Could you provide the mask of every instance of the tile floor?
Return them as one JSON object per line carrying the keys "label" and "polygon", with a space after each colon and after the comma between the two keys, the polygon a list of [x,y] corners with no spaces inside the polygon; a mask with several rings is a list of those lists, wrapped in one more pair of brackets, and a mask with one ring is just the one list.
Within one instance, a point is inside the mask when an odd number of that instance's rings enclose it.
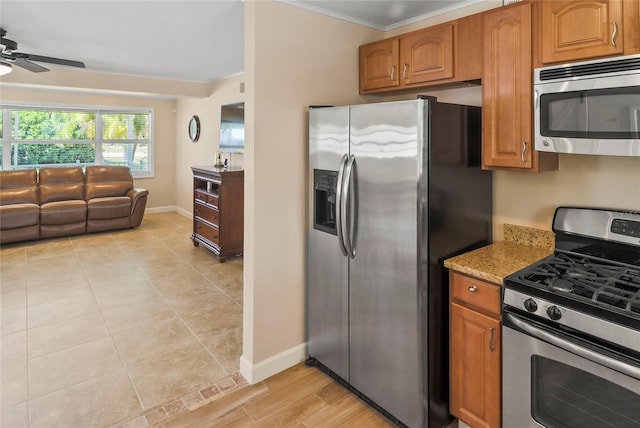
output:
{"label": "tile floor", "polygon": [[211,396],[244,385],[244,380],[237,374],[242,335],[242,258],[230,258],[222,264],[206,249],[193,246],[189,238],[192,226],[191,220],[176,213],[145,214],[141,228],[2,246],[0,250],[1,347],[0,351],[1,427],[68,427],[151,426],[176,413],[204,404]]}

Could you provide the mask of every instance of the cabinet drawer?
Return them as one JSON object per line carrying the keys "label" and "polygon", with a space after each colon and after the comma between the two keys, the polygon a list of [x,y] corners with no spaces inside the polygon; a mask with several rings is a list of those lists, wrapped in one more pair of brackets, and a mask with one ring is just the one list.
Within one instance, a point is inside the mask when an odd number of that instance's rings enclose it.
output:
{"label": "cabinet drawer", "polygon": [[195,216],[219,227],[219,211],[216,209],[209,206],[203,205],[199,203],[196,203],[194,208],[195,210]]}
{"label": "cabinet drawer", "polygon": [[214,206],[217,207],[218,205],[218,196],[214,194],[208,193],[204,191],[200,190],[195,190],[195,199]]}
{"label": "cabinet drawer", "polygon": [[500,315],[500,286],[480,280],[452,272],[451,275],[451,291],[452,299],[457,301],[462,302],[474,307],[488,312],[498,316]]}
{"label": "cabinet drawer", "polygon": [[205,239],[219,246],[219,230],[216,228],[208,225],[199,221],[196,221],[196,233]]}

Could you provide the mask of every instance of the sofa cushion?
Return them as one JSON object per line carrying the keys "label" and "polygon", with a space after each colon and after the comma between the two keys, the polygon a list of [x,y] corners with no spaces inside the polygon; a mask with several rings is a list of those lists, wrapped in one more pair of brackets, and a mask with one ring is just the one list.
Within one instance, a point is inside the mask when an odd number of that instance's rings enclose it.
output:
{"label": "sofa cushion", "polygon": [[37,239],[40,237],[40,229],[39,225],[33,225],[31,226],[23,227],[12,229],[3,229],[0,235],[0,243],[3,244],[8,243],[25,241]]}
{"label": "sofa cushion", "polygon": [[95,198],[87,201],[87,219],[113,219],[123,217],[127,217],[131,215],[131,199],[128,197],[123,196],[119,197]]}
{"label": "sofa cushion", "polygon": [[86,233],[86,221],[83,221],[75,223],[68,223],[56,225],[52,225],[40,224],[40,238],[49,238],[63,236],[67,236],[81,234]]}
{"label": "sofa cushion", "polygon": [[85,197],[87,201],[96,198],[125,196],[128,191],[133,188],[133,179],[130,171],[128,167],[120,166],[87,166],[85,173],[86,192]]}
{"label": "sofa cushion", "polygon": [[18,170],[0,171],[0,205],[19,204],[23,204],[27,203],[38,204],[37,170],[33,169],[26,170]]}
{"label": "sofa cushion", "polygon": [[66,201],[59,201],[43,204],[40,211],[41,215],[40,220],[42,225],[60,225],[86,221],[87,213],[87,203],[83,200],[70,200]]}
{"label": "sofa cushion", "polygon": [[40,200],[41,204],[58,201],[73,200],[84,200],[84,176],[82,167],[54,167],[50,168],[41,168],[39,178]]}
{"label": "sofa cushion", "polygon": [[4,205],[0,207],[0,229],[5,230],[37,225],[39,224],[40,208],[37,204],[14,204],[12,205]]}

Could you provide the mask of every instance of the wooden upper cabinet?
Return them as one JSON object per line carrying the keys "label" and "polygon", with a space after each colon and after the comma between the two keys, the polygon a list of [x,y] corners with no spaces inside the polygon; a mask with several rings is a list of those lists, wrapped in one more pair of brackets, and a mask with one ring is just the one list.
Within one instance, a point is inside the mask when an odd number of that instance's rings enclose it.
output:
{"label": "wooden upper cabinet", "polygon": [[502,8],[484,15],[483,123],[483,167],[532,168],[532,116],[533,112],[532,89],[532,69],[531,4],[523,3],[514,7]]}
{"label": "wooden upper cabinet", "polygon": [[461,81],[478,80],[482,78],[482,63],[483,59],[482,38],[482,25],[483,21],[482,14],[476,14],[458,19],[456,24],[455,61],[455,79]]}
{"label": "wooden upper cabinet", "polygon": [[[546,0],[541,2],[541,23],[542,63],[550,63],[572,61],[620,54],[624,53],[623,42],[624,31],[623,11],[623,0],[576,0],[554,1]],[[632,8],[634,1],[624,1]]]}
{"label": "wooden upper cabinet", "polygon": [[482,79],[482,18],[481,14],[476,14],[440,25],[408,33],[392,38],[360,46],[360,93],[367,94],[412,89],[432,85]]}
{"label": "wooden upper cabinet", "polygon": [[360,91],[368,91],[394,87],[399,85],[399,40],[396,38],[391,38],[360,46],[359,51],[359,81]]}
{"label": "wooden upper cabinet", "polygon": [[640,0],[624,0],[623,2],[624,50],[624,54],[636,54],[640,53]]}
{"label": "wooden upper cabinet", "polygon": [[454,25],[450,23],[445,25],[429,28],[411,33],[400,38],[400,53],[401,77],[403,84],[410,85],[453,78],[453,61],[454,51],[453,39]]}

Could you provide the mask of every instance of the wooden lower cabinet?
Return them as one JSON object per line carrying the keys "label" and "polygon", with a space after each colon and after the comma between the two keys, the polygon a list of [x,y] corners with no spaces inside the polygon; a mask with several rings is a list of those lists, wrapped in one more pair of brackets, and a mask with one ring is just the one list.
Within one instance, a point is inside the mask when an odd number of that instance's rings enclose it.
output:
{"label": "wooden lower cabinet", "polygon": [[[450,412],[459,419],[474,428],[495,428],[501,426],[501,326],[499,310],[500,300],[499,286],[455,273],[451,273],[450,338]],[[493,308],[499,308],[496,313]]]}
{"label": "wooden lower cabinet", "polygon": [[243,171],[239,169],[228,169],[204,166],[202,167],[192,167],[193,175],[193,190],[194,194],[193,203],[193,233],[191,238],[195,246],[202,245],[213,252],[222,263],[228,256],[241,254],[243,250],[243,232],[244,186]]}

